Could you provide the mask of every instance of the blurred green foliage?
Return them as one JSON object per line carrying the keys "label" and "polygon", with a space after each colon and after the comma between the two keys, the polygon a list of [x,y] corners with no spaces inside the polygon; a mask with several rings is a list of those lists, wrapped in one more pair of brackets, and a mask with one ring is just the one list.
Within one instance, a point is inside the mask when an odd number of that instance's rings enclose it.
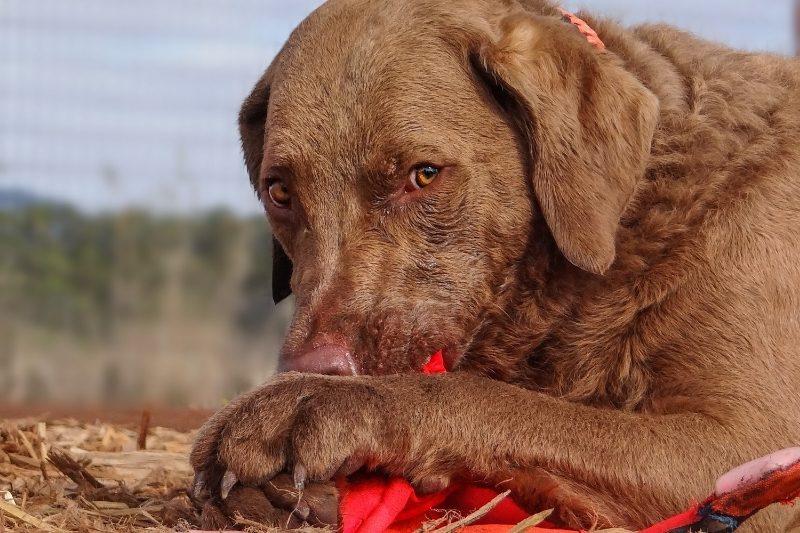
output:
{"label": "blurred green foliage", "polygon": [[273,309],[270,296],[271,239],[266,222],[260,217],[241,218],[222,210],[191,217],[165,216],[138,211],[92,215],[84,214],[68,207],[52,205],[35,205],[29,207],[0,211],[0,321],[31,324],[42,330],[66,333],[90,340],[99,340],[113,336],[117,324],[157,320],[171,305],[184,314],[219,315],[221,319],[233,321],[242,333],[258,334]]}

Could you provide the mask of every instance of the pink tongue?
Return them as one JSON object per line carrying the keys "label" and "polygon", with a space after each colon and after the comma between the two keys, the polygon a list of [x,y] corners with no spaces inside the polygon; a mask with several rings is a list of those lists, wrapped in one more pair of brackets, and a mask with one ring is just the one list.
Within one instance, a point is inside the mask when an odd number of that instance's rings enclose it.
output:
{"label": "pink tongue", "polygon": [[784,470],[800,462],[800,448],[792,448],[786,450],[780,451],[741,466],[733,470],[726,474],[717,481],[715,488],[715,495],[721,496],[732,492],[741,486],[760,480],[768,474],[777,470]]}
{"label": "pink tongue", "polygon": [[440,350],[430,358],[430,359],[422,368],[422,372],[429,375],[446,373],[447,371],[444,361],[443,352]]}

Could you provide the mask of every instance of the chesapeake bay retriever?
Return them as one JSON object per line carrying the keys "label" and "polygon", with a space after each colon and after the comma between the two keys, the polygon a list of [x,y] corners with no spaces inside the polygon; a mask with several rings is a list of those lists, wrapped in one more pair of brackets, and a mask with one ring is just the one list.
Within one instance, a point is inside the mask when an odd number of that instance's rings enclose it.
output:
{"label": "chesapeake bay retriever", "polygon": [[[599,51],[546,0],[330,0],[299,26],[242,106],[241,128],[246,164],[276,234],[276,296],[296,295],[296,313],[281,356],[282,375],[226,406],[202,429],[191,458],[201,492],[219,505],[222,478],[252,492],[280,473],[294,471],[295,481],[324,482],[336,473],[366,467],[405,476],[423,490],[434,490],[459,477],[511,487],[517,500],[532,510],[554,507],[565,526],[642,526],[679,511],[710,492],[715,478],[737,464],[800,442],[800,65],[793,59],[733,51],[664,25],[623,26],[580,12],[607,47]],[[782,508],[757,517],[750,530],[785,531],[797,523],[798,509]],[[443,350],[449,374],[422,376],[418,370],[436,350]]]}

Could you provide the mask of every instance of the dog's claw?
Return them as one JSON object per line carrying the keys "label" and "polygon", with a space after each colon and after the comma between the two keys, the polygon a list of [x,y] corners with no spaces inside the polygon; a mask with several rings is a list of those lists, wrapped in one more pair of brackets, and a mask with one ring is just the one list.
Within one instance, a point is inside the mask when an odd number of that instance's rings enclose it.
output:
{"label": "dog's claw", "polygon": [[199,472],[201,473],[196,474],[192,485],[191,492],[192,497],[196,499],[200,499],[200,497],[205,488],[205,477],[206,477],[204,472]]}
{"label": "dog's claw", "polygon": [[293,482],[294,486],[297,491],[303,491],[306,482],[307,476],[307,471],[304,465],[299,463],[294,466],[293,475]]}
{"label": "dog's claw", "polygon": [[291,514],[295,517],[299,519],[304,522],[309,518],[311,511],[309,504],[305,500],[299,499]]}
{"label": "dog's claw", "polygon": [[235,474],[231,471],[227,470],[224,475],[221,482],[220,487],[220,493],[223,500],[227,499],[230,492],[233,488],[238,482],[238,479]]}

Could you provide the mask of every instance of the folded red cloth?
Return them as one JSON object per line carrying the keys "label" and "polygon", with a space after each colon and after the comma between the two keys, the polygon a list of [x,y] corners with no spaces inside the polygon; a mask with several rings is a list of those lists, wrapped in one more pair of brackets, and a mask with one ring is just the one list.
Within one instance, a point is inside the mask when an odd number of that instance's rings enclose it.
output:
{"label": "folded red cloth", "polygon": [[[377,476],[367,476],[354,481],[340,481],[339,488],[342,498],[340,504],[342,533],[382,533],[387,531],[408,532],[418,530],[424,522],[442,517],[448,511],[457,511],[460,515],[465,516],[485,505],[499,494],[495,491],[487,488],[474,486],[452,486],[445,491],[427,496],[418,496],[410,484],[401,479],[388,479]],[[511,499],[505,499],[475,525],[498,524],[503,525],[505,529],[528,518],[529,514]]]}
{"label": "folded red cloth", "polygon": [[[418,530],[425,522],[439,518],[451,510],[465,517],[493,500],[499,493],[494,489],[470,485],[454,485],[439,493],[427,496],[418,496],[411,485],[402,478],[389,479],[376,475],[367,475],[353,479],[339,481],[341,525],[343,533],[408,533]],[[716,494],[682,514],[642,531],[642,533],[682,533],[690,531],[733,531],[747,519],[760,510],[774,503],[788,503],[800,497],[800,448],[777,453],[739,468],[719,480]],[[464,529],[470,533],[503,533],[529,516],[513,499],[507,498],[476,523]],[[443,355],[440,351],[422,368],[425,374],[437,374],[446,372]],[[529,529],[526,533],[576,533],[557,529],[554,524],[544,523]]]}

